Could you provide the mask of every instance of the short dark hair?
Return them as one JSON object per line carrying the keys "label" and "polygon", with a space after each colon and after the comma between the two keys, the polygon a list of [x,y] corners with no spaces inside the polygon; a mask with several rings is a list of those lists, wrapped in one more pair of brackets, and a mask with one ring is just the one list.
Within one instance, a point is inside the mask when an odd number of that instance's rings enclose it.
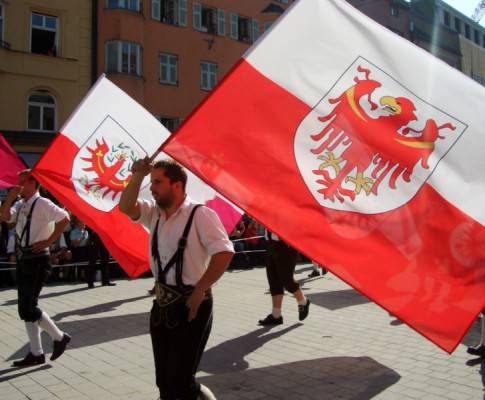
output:
{"label": "short dark hair", "polygon": [[31,174],[31,169],[26,169],[19,172],[18,171],[18,176],[23,175],[27,175],[29,181],[33,181],[35,184],[35,186],[38,190],[40,186],[40,184]]}
{"label": "short dark hair", "polygon": [[172,184],[179,181],[182,183],[182,187],[184,194],[186,187],[187,179],[187,175],[186,171],[182,165],[176,161],[172,159],[166,159],[155,162],[153,169],[163,169],[165,177],[167,177]]}

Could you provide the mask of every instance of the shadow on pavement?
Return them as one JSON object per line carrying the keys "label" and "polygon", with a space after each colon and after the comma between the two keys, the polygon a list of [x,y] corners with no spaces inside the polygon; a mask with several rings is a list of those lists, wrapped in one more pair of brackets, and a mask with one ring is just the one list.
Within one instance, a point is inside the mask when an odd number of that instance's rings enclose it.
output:
{"label": "shadow on pavement", "polygon": [[[231,398],[237,393],[238,397],[249,398],[261,398],[261,394],[266,394],[265,398],[285,399],[286,400],[307,398],[332,399],[340,398],[358,400],[372,399],[400,380],[401,376],[391,369],[377,362],[369,357],[347,357],[343,356],[301,361],[262,368],[247,370],[243,372],[222,374],[211,376],[202,377],[198,380],[211,389],[217,399]],[[295,387],[299,387],[298,391]]]}
{"label": "shadow on pavement", "polygon": [[[81,348],[87,346],[92,346],[117,340],[142,335],[149,334],[149,307],[147,307],[147,312],[135,314],[129,314],[121,316],[116,316],[90,319],[91,324],[86,328],[86,320],[61,323],[56,323],[60,330],[68,333],[73,337],[67,348]],[[52,340],[48,334],[43,331],[41,335],[42,343],[43,348],[47,357],[52,350]],[[20,348],[7,359],[12,360],[23,358],[29,351],[29,346],[27,342],[27,334],[25,334],[26,344]],[[103,309],[105,305],[99,305],[99,310]],[[78,312],[74,311],[71,313],[67,315],[74,315]],[[52,319],[57,321],[57,315]],[[94,309],[97,307],[89,307],[89,309]],[[23,322],[19,320],[19,323],[23,324]],[[147,341],[151,340],[148,337]],[[102,332],[102,334],[97,333]]]}
{"label": "shadow on pavement", "polygon": [[0,383],[13,379],[40,371],[45,370],[52,368],[52,366],[48,364],[45,364],[35,368],[21,368],[13,367],[6,369],[0,371]]}
{"label": "shadow on pavement", "polygon": [[[125,299],[121,299],[92,306],[80,309],[62,313],[59,313],[51,318],[55,321],[61,321],[64,317],[68,317],[76,315],[81,316],[85,316],[98,314],[113,311],[122,305],[126,303],[134,302],[140,300],[150,298],[146,295]],[[146,308],[149,309],[149,306]]]}
{"label": "shadow on pavement", "polygon": [[333,311],[344,308],[363,304],[370,303],[370,300],[356,291],[352,289],[348,289],[342,290],[323,292],[314,294],[309,294],[305,296],[309,298],[312,303],[319,306]]}
{"label": "shadow on pavement", "polygon": [[299,323],[271,333],[269,327],[264,327],[227,341],[213,347],[204,351],[200,365],[199,370],[213,374],[217,374],[231,372],[235,372],[248,369],[249,363],[243,358],[247,355],[255,351],[266,343],[279,337],[298,327],[303,325]]}

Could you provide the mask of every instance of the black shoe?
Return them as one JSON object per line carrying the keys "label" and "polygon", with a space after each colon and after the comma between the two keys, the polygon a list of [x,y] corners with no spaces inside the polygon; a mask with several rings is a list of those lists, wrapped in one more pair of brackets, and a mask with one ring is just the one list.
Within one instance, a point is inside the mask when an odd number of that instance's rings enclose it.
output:
{"label": "black shoe", "polygon": [[103,283],[102,286],[115,286],[118,284],[111,282],[107,282],[109,283]]}
{"label": "black shoe", "polygon": [[36,365],[45,363],[45,356],[46,355],[42,354],[38,356],[34,356],[30,351],[25,358],[21,360],[13,362],[13,366],[18,367],[24,367]]}
{"label": "black shoe", "polygon": [[310,301],[311,300],[307,299],[307,303],[304,305],[299,305],[298,308],[299,316],[299,320],[302,321],[307,317],[309,312]]}
{"label": "black shoe", "polygon": [[88,283],[88,289],[91,289],[95,287],[93,283]]}
{"label": "black shoe", "polygon": [[321,274],[322,276],[328,273],[328,270],[322,268]]}
{"label": "black shoe", "polygon": [[151,288],[153,289],[148,290],[148,294],[151,296],[155,295],[155,287]]}
{"label": "black shoe", "polygon": [[274,325],[278,325],[283,324],[283,318],[281,315],[279,318],[275,318],[272,314],[269,314],[264,320],[260,320],[258,321],[258,325],[265,326]]}
{"label": "black shoe", "polygon": [[316,270],[314,270],[307,276],[310,277],[315,277],[320,276],[320,272]]}
{"label": "black shoe", "polygon": [[50,358],[51,361],[53,361],[60,357],[63,353],[64,352],[67,345],[70,341],[71,340],[71,336],[65,333],[64,333],[61,341],[54,341],[53,344],[53,352]]}
{"label": "black shoe", "polygon": [[469,354],[478,356],[483,357],[485,357],[485,345],[481,344],[478,345],[474,347],[468,347],[467,352]]}

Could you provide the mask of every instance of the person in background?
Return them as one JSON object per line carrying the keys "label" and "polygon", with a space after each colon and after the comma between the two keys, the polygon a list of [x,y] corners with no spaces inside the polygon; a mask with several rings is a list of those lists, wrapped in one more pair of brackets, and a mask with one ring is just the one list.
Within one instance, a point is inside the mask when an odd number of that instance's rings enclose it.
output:
{"label": "person in background", "polygon": [[307,276],[310,277],[317,277],[321,275],[323,276],[324,275],[328,272],[325,268],[320,267],[315,261],[312,261],[312,265],[313,267],[312,272]]}
{"label": "person in background", "polygon": [[267,238],[266,243],[266,272],[272,300],[272,312],[264,319],[258,321],[258,325],[265,326],[283,324],[282,309],[283,298],[285,289],[295,297],[298,307],[299,320],[302,321],[308,317],[310,302],[304,295],[300,287],[299,283],[295,281],[294,274],[298,253],[297,251],[273,233],[267,230],[266,234]]}
{"label": "person in background", "polygon": [[89,262],[86,273],[86,280],[89,288],[94,288],[95,275],[97,260],[100,259],[101,281],[102,286],[116,286],[116,283],[110,282],[109,265],[109,261],[110,255],[108,250],[97,233],[88,227],[89,234],[88,247]]}
{"label": "person in background", "polygon": [[480,316],[481,324],[481,338],[480,343],[475,346],[471,346],[467,348],[467,353],[473,355],[481,357],[485,357],[485,319],[482,312]]}
{"label": "person in background", "polygon": [[[0,208],[0,220],[4,222],[15,223],[16,251],[18,255],[17,266],[18,298],[18,309],[20,318],[25,321],[25,325],[29,340],[30,348],[28,353],[24,359],[12,362],[15,367],[25,367],[45,363],[45,356],[42,346],[40,333],[42,328],[53,338],[53,350],[50,360],[55,360],[62,355],[71,339],[70,335],[60,330],[50,318],[38,305],[39,294],[50,275],[52,270],[52,266],[49,253],[49,247],[62,233],[69,220],[68,213],[49,200],[40,196],[38,181],[30,175],[30,170],[24,170],[19,173],[18,185],[10,189]],[[12,203],[20,194],[21,200],[12,207]]]}

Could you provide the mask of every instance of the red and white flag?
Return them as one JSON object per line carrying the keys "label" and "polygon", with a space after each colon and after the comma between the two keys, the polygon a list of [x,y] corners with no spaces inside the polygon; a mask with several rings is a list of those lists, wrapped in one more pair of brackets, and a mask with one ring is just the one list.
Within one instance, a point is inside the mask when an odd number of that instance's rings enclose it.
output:
{"label": "red and white flag", "polygon": [[0,189],[5,189],[17,185],[18,181],[17,173],[27,168],[26,167],[23,162],[17,154],[11,147],[2,135],[0,133],[0,166],[1,164],[0,173]]}
{"label": "red and white flag", "polygon": [[446,351],[453,351],[485,305],[485,181],[482,174],[485,169],[485,114],[481,111],[485,102],[485,89],[454,69],[364,16],[345,1],[329,0],[297,1],[243,57],[225,78],[163,146],[164,150],[225,196],[310,258],[326,268]]}
{"label": "red and white flag", "polygon": [[[63,127],[53,142],[35,166],[32,173],[62,205],[98,233],[111,254],[130,277],[134,278],[149,270],[148,259],[148,233],[143,226],[132,223],[127,216],[118,210],[119,197],[131,178],[131,165],[137,159],[152,155],[170,135],[169,131],[145,109],[105,77],[101,76]],[[232,230],[242,212],[225,200],[193,174],[188,175],[187,191],[193,199],[214,209],[219,215],[227,231]],[[151,199],[149,188],[149,177],[146,177],[139,196]],[[166,154],[160,153],[155,160],[167,158]]]}

